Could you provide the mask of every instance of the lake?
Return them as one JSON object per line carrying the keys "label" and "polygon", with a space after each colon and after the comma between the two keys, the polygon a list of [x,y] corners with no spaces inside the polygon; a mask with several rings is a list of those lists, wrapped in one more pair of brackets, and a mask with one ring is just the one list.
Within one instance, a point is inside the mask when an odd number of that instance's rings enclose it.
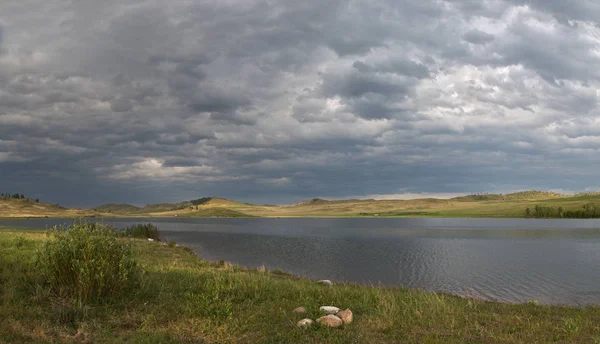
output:
{"label": "lake", "polygon": [[[136,223],[152,222],[158,226],[165,239],[188,245],[201,257],[208,260],[225,260],[252,268],[264,265],[270,269],[278,269],[315,279],[327,279],[377,285],[396,285],[477,297],[489,300],[519,303],[534,300],[544,304],[600,305],[600,220],[476,219],[403,218],[398,219],[199,219],[152,218],[148,219],[104,219],[103,222],[122,227]],[[48,226],[71,221],[60,219],[38,219],[8,220],[0,220],[0,226],[43,229]]]}

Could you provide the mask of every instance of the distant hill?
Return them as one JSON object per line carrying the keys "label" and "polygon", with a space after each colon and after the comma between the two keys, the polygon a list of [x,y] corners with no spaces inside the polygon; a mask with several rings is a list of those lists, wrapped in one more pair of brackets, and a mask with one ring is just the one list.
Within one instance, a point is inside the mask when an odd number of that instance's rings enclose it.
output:
{"label": "distant hill", "polygon": [[129,213],[138,212],[141,208],[128,204],[104,204],[93,209],[101,212],[116,213]]}
{"label": "distant hill", "polygon": [[592,192],[573,195],[563,195],[552,192],[532,190],[505,194],[475,194],[449,199],[428,198],[407,200],[380,200],[366,199],[330,200],[315,198],[285,206],[267,205],[254,205],[217,197],[204,197],[183,202],[150,204],[140,207],[129,204],[105,204],[92,209],[74,209],[38,202],[34,200],[8,195],[0,198],[0,217],[74,217],[97,216],[152,217],[526,217],[526,208],[533,209],[537,206],[560,208],[565,211],[581,209],[584,205],[595,204],[600,208],[600,193]]}
{"label": "distant hill", "polygon": [[[118,215],[133,216],[190,216],[205,217],[209,216],[222,217],[231,217],[250,216],[234,209],[239,208],[251,207],[254,205],[249,205],[226,199],[213,197],[206,197],[177,203],[168,203],[148,204],[142,207],[138,207],[130,204],[105,204],[92,209],[102,213],[109,213]],[[218,208],[221,210],[207,210],[213,208]]]}
{"label": "distant hill", "polygon": [[189,212],[177,216],[180,217],[225,217],[229,218],[236,217],[257,217],[240,212],[231,209],[214,207],[210,208],[201,209],[197,211]]}
{"label": "distant hill", "polygon": [[545,199],[552,198],[567,197],[569,196],[553,192],[545,191],[532,190],[530,191],[524,191],[507,194],[506,197],[509,199]]}
{"label": "distant hill", "polygon": [[92,209],[100,212],[104,212],[127,215],[128,214],[139,214],[161,212],[165,212],[184,209],[192,204],[187,202],[171,204],[172,203],[149,204],[143,207],[139,207],[129,204],[104,204]]}
{"label": "distant hill", "polygon": [[318,205],[333,204],[356,203],[365,202],[369,202],[376,201],[373,199],[354,199],[332,200],[327,200],[319,198],[315,198],[307,200],[306,200],[290,205],[293,206],[299,206]]}
{"label": "distant hill", "polygon": [[20,198],[0,197],[0,217],[76,217],[91,216],[95,214],[92,211],[88,210],[77,209],[64,207],[57,204],[49,204],[26,198]]}
{"label": "distant hill", "polygon": [[529,200],[542,199],[562,197],[567,197],[564,195],[552,192],[532,190],[530,191],[524,191],[506,194],[487,194],[489,193],[474,194],[452,198],[452,200],[461,201],[481,201],[504,200]]}
{"label": "distant hill", "polygon": [[310,205],[325,204],[329,202],[330,201],[318,198],[312,198],[314,199],[305,200],[291,205],[294,206],[301,206]]}
{"label": "distant hill", "polygon": [[180,202],[182,203],[177,203],[173,204],[169,203],[151,204],[149,204],[140,209],[140,212],[147,213],[155,213],[172,211],[184,209],[187,207],[192,205],[191,203],[187,202]]}

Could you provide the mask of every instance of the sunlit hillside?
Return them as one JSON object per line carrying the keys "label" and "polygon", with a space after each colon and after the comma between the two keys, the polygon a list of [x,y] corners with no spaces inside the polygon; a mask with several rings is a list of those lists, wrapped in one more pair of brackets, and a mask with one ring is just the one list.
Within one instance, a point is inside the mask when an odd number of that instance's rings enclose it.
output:
{"label": "sunlit hillside", "polygon": [[597,204],[600,210],[600,193],[590,193],[571,195],[561,195],[556,193],[539,191],[526,191],[508,194],[476,194],[448,199],[429,198],[409,200],[375,200],[371,199],[331,200],[316,198],[289,205],[254,205],[221,198],[209,197],[176,203],[151,204],[140,207],[128,204],[106,204],[90,209],[73,209],[50,204],[38,203],[30,199],[20,199],[4,198],[0,199],[0,217],[75,217],[84,216],[135,217],[525,217],[527,207],[531,210],[538,206],[551,207],[565,211],[574,211],[590,204]]}
{"label": "sunlit hillside", "polygon": [[67,217],[90,216],[94,214],[94,212],[89,210],[77,209],[63,207],[57,204],[48,204],[27,198],[20,199],[10,198],[0,198],[0,217]]}

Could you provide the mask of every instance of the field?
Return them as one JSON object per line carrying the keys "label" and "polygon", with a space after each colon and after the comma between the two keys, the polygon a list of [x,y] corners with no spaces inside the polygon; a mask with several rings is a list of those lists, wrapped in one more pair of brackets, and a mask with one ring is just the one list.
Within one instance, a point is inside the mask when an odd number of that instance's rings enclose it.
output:
{"label": "field", "polygon": [[565,210],[576,210],[589,203],[600,205],[600,194],[563,195],[547,192],[529,191],[504,195],[496,194],[473,195],[448,199],[435,199],[431,198],[411,200],[332,200],[314,199],[287,206],[261,205],[248,204],[220,198],[204,198],[200,204],[189,202],[152,204],[141,207],[125,204],[109,204],[90,209],[70,209],[52,205],[40,204],[19,200],[0,201],[0,217],[79,217],[84,216],[107,217],[463,217],[496,218],[521,218],[526,216],[525,210],[540,205],[544,206],[561,207]]}
{"label": "field", "polygon": [[[384,288],[338,283],[331,287],[319,285],[313,281],[276,271],[250,270],[224,263],[212,263],[201,260],[184,247],[137,239],[121,239],[133,244],[136,259],[146,271],[141,287],[130,297],[110,299],[84,307],[77,307],[67,300],[56,298],[39,298],[31,284],[39,274],[31,266],[35,251],[47,238],[42,232],[0,230],[0,343],[45,343],[56,342],[81,343],[396,343],[600,343],[600,307],[575,308],[538,305],[534,303],[515,305],[488,302],[402,288]],[[333,305],[354,311],[354,322],[337,329],[314,327],[307,329],[296,328],[296,322],[305,317],[315,319],[321,305]],[[300,305],[306,307],[307,313],[302,316],[291,311]]]}

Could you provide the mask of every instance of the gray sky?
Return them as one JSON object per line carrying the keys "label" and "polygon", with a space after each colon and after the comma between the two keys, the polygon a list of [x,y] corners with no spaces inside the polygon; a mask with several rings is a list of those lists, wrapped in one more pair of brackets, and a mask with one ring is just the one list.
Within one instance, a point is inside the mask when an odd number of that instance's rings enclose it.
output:
{"label": "gray sky", "polygon": [[212,195],[259,203],[289,203],[312,197],[349,197],[423,193],[448,194],[479,192],[506,192],[524,189],[575,191],[595,190],[599,187],[600,149],[600,2],[593,0],[370,1],[133,0],[129,1],[3,0],[0,4],[0,192],[21,192],[49,202],[85,206],[111,202],[147,203],[176,201]]}

